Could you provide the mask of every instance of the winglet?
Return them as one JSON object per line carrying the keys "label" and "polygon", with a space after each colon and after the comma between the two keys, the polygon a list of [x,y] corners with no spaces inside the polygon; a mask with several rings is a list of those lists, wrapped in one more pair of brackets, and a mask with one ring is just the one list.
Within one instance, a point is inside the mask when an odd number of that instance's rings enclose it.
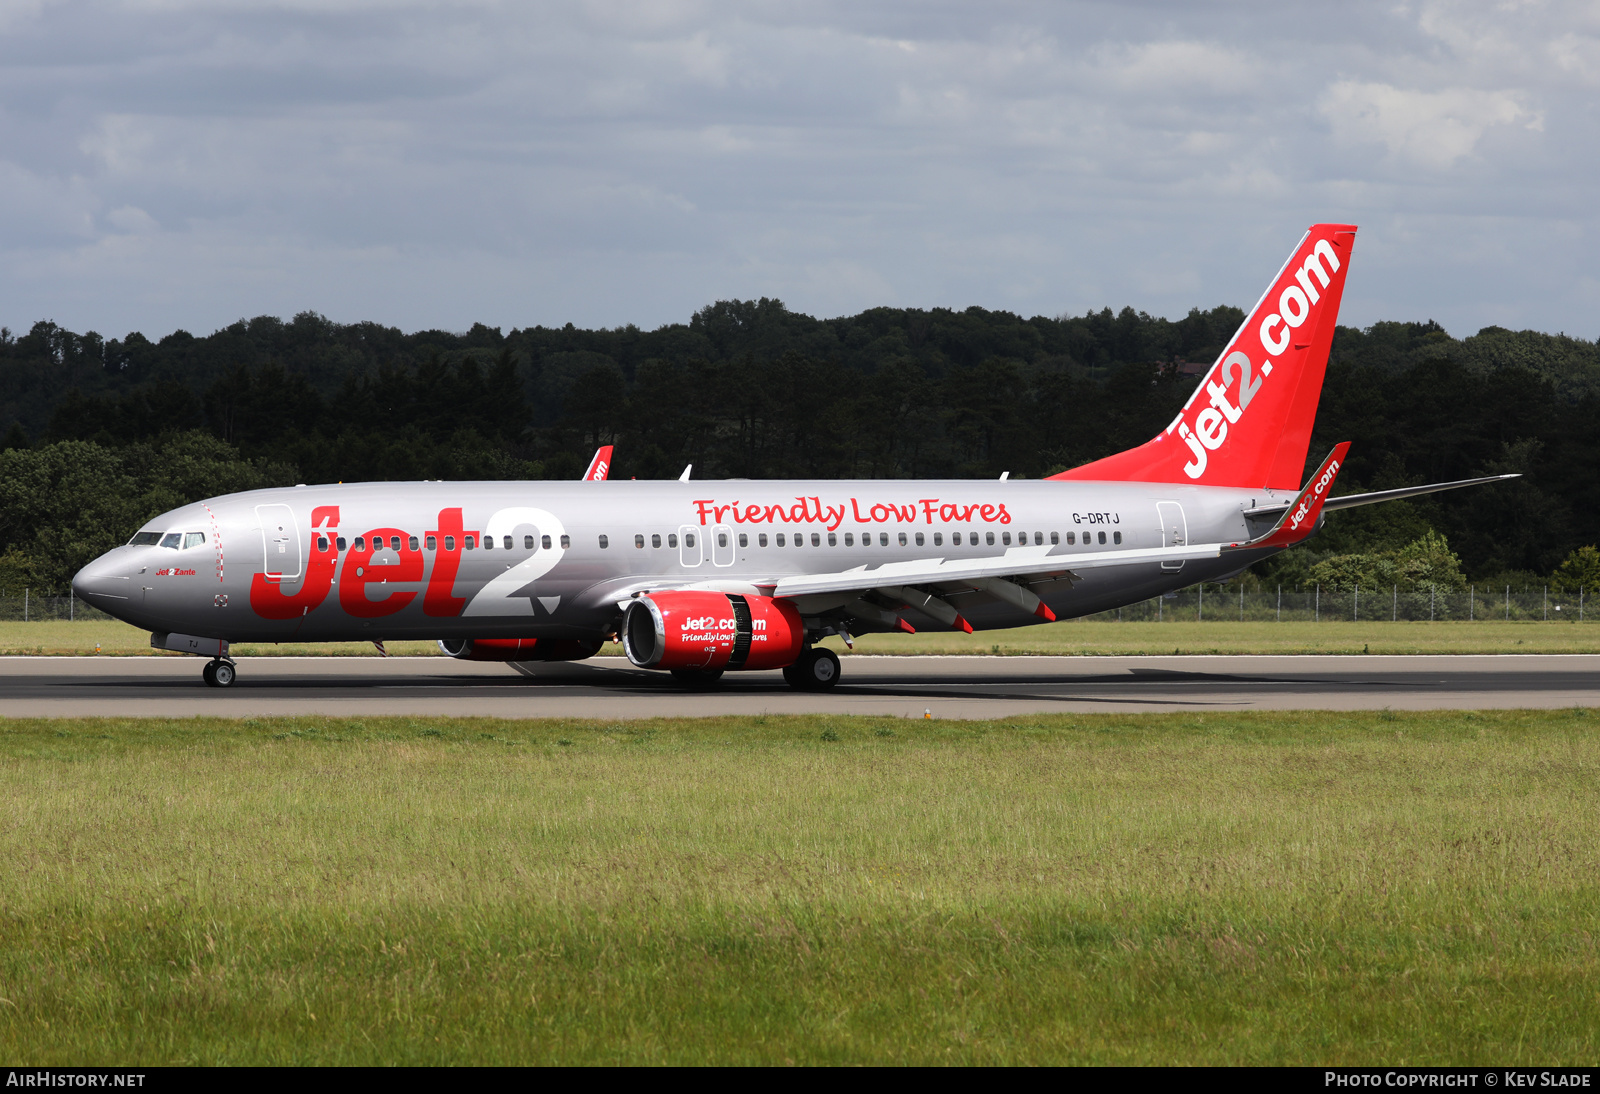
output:
{"label": "winglet", "polygon": [[604,481],[608,478],[614,446],[607,445],[598,448],[588,469],[583,476],[583,481]]}
{"label": "winglet", "polygon": [[1350,442],[1341,442],[1335,447],[1272,529],[1263,536],[1245,543],[1231,544],[1225,549],[1251,549],[1263,547],[1289,547],[1307,538],[1314,529],[1350,446]]}

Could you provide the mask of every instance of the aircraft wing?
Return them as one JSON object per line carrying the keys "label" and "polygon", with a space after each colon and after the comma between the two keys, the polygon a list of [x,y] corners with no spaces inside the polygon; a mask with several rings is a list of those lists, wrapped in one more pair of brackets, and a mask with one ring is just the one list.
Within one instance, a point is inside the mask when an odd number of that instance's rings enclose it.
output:
{"label": "aircraft wing", "polygon": [[932,558],[887,564],[871,568],[863,566],[840,572],[782,577],[767,586],[774,597],[792,597],[929,584],[963,582],[992,578],[1033,577],[1102,567],[1218,557],[1223,549],[1221,544],[1051,555],[1052,546],[1012,548],[1000,556],[965,559]]}
{"label": "aircraft wing", "polygon": [[614,446],[607,445],[598,448],[588,468],[583,477],[583,481],[603,481],[608,478]]}

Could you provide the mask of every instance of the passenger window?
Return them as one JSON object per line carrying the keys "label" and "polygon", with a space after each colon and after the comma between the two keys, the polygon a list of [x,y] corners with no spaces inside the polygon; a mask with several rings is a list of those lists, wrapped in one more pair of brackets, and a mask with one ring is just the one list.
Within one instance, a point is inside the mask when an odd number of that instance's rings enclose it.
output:
{"label": "passenger window", "polygon": [[[447,536],[444,538],[445,550],[448,551],[454,551],[456,547],[454,536]],[[342,539],[341,541],[341,548],[342,546]]]}
{"label": "passenger window", "polygon": [[359,551],[365,550],[365,539],[361,536],[357,536],[354,541],[354,550]]}
{"label": "passenger window", "polygon": [[1106,533],[1102,531],[1098,533],[1098,543],[1102,545],[1106,543]]}
{"label": "passenger window", "polygon": [[951,541],[953,546],[960,546],[962,543],[962,536],[961,532],[957,531],[952,533]]}
{"label": "passenger window", "polygon": [[156,532],[144,531],[136,533],[130,542],[130,545],[142,546],[151,546],[158,545],[162,537],[162,533]]}
{"label": "passenger window", "polygon": [[1122,533],[1116,530],[1113,534],[1113,540],[1115,544],[1121,544],[1122,540]]}
{"label": "passenger window", "polygon": [[1068,545],[1075,545],[1076,541],[1076,537],[1075,532],[1069,531],[1066,536],[1066,541]]}
{"label": "passenger window", "polygon": [[548,535],[543,535],[540,540],[542,548],[547,550],[552,548],[552,538]]}
{"label": "passenger window", "polygon": [[1056,531],[1052,531],[1050,534],[1050,541],[1052,545],[1059,545],[1060,541],[1060,534]]}
{"label": "passenger window", "polygon": [[684,545],[688,548],[694,548],[696,545],[696,536],[693,532],[684,534]]}
{"label": "passenger window", "polygon": [[608,549],[609,543],[607,535],[602,534],[598,536],[598,545],[600,549]]}
{"label": "passenger window", "polygon": [[740,533],[738,537],[738,544],[741,548],[748,547],[748,534]]}
{"label": "passenger window", "polygon": [[768,546],[768,536],[764,533],[758,535],[758,545],[763,548]]}
{"label": "passenger window", "polygon": [[728,538],[726,533],[719,532],[717,535],[717,546],[725,549],[728,545]]}
{"label": "passenger window", "polygon": [[389,540],[390,549],[398,552],[401,548],[401,538],[398,536],[392,536]]}
{"label": "passenger window", "polygon": [[898,535],[898,542],[900,546],[907,546],[907,534],[901,531]]}
{"label": "passenger window", "polygon": [[651,546],[654,548],[661,548],[661,536],[658,534],[652,534],[651,539]]}
{"label": "passenger window", "polygon": [[185,533],[184,546],[185,549],[196,547],[204,544],[205,540],[205,534],[197,532]]}
{"label": "passenger window", "polygon": [[1003,532],[1001,537],[1003,545],[1010,546],[1012,542],[1012,538],[1010,532]]}
{"label": "passenger window", "polygon": [[408,537],[408,549],[414,552],[419,549],[419,545],[418,538],[414,535]]}
{"label": "passenger window", "polygon": [[560,538],[560,544],[563,549],[568,549],[571,545],[570,535],[562,535]]}
{"label": "passenger window", "polygon": [[643,534],[636,534],[634,538],[636,549],[643,549],[645,545],[645,540]]}
{"label": "passenger window", "polygon": [[917,546],[924,546],[924,534],[920,532],[915,534],[915,542]]}
{"label": "passenger window", "polygon": [[328,549],[328,542],[325,536],[319,535],[316,541],[316,548],[319,553],[325,553]]}
{"label": "passenger window", "polygon": [[428,551],[433,551],[437,549],[437,541],[436,536],[425,536],[425,546]]}
{"label": "passenger window", "polygon": [[853,533],[844,533],[844,542],[845,546],[850,547],[854,546],[854,538]]}
{"label": "passenger window", "polygon": [[347,540],[343,537],[337,537],[335,542],[338,550],[342,552],[347,549]]}
{"label": "passenger window", "polygon": [[488,550],[492,550],[494,547],[494,540],[492,536],[483,536],[483,549]]}
{"label": "passenger window", "polygon": [[837,546],[837,537],[835,533],[830,532],[828,535],[828,544],[830,547]]}
{"label": "passenger window", "polygon": [[985,540],[987,545],[991,546],[995,544],[995,534],[991,531],[985,534]]}
{"label": "passenger window", "polygon": [[888,546],[889,542],[888,533],[882,531],[879,535],[879,542],[880,546]]}
{"label": "passenger window", "polygon": [[523,538],[523,549],[531,551],[535,549],[535,538],[530,534],[525,534]]}
{"label": "passenger window", "polygon": [[786,538],[784,533],[776,533],[776,547],[786,547]]}
{"label": "passenger window", "polygon": [[667,543],[669,548],[676,549],[678,546],[678,538],[676,534],[669,534],[667,537]]}
{"label": "passenger window", "polygon": [[168,533],[161,540],[159,545],[165,548],[179,549],[183,538],[182,533]]}
{"label": "passenger window", "polygon": [[466,535],[463,539],[463,550],[470,550],[475,549],[476,543],[476,537],[473,535]]}
{"label": "passenger window", "polygon": [[933,535],[933,544],[936,546],[943,546],[943,536],[942,532],[935,532]]}

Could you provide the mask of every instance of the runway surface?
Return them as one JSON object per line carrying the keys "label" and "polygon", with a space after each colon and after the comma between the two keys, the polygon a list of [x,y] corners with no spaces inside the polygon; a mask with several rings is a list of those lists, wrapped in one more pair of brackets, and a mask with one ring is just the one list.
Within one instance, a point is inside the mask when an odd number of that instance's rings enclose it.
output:
{"label": "runway surface", "polygon": [[161,716],[362,715],[627,718],[729,714],[818,712],[975,719],[1044,712],[1328,709],[1551,708],[1600,705],[1600,655],[1528,655],[1524,656],[1285,657],[1269,656],[1113,657],[846,657],[841,685],[829,693],[795,693],[776,672],[728,674],[713,692],[685,692],[667,675],[634,670],[622,658],[519,667],[436,658],[261,658],[240,660],[237,684],[227,691],[203,686],[198,657],[0,657],[0,716]]}

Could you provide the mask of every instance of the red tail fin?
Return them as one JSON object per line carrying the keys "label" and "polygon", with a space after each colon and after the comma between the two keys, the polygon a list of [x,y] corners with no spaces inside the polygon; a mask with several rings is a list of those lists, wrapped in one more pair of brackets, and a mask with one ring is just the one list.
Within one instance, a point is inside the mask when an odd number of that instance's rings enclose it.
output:
{"label": "red tail fin", "polygon": [[1174,421],[1159,435],[1142,446],[1051,476],[1056,479],[1163,482],[1291,490],[1299,487],[1357,228],[1351,225],[1319,224],[1311,228]]}
{"label": "red tail fin", "polygon": [[598,449],[588,469],[583,476],[584,481],[603,481],[607,479],[609,473],[613,450],[613,446],[603,446]]}

